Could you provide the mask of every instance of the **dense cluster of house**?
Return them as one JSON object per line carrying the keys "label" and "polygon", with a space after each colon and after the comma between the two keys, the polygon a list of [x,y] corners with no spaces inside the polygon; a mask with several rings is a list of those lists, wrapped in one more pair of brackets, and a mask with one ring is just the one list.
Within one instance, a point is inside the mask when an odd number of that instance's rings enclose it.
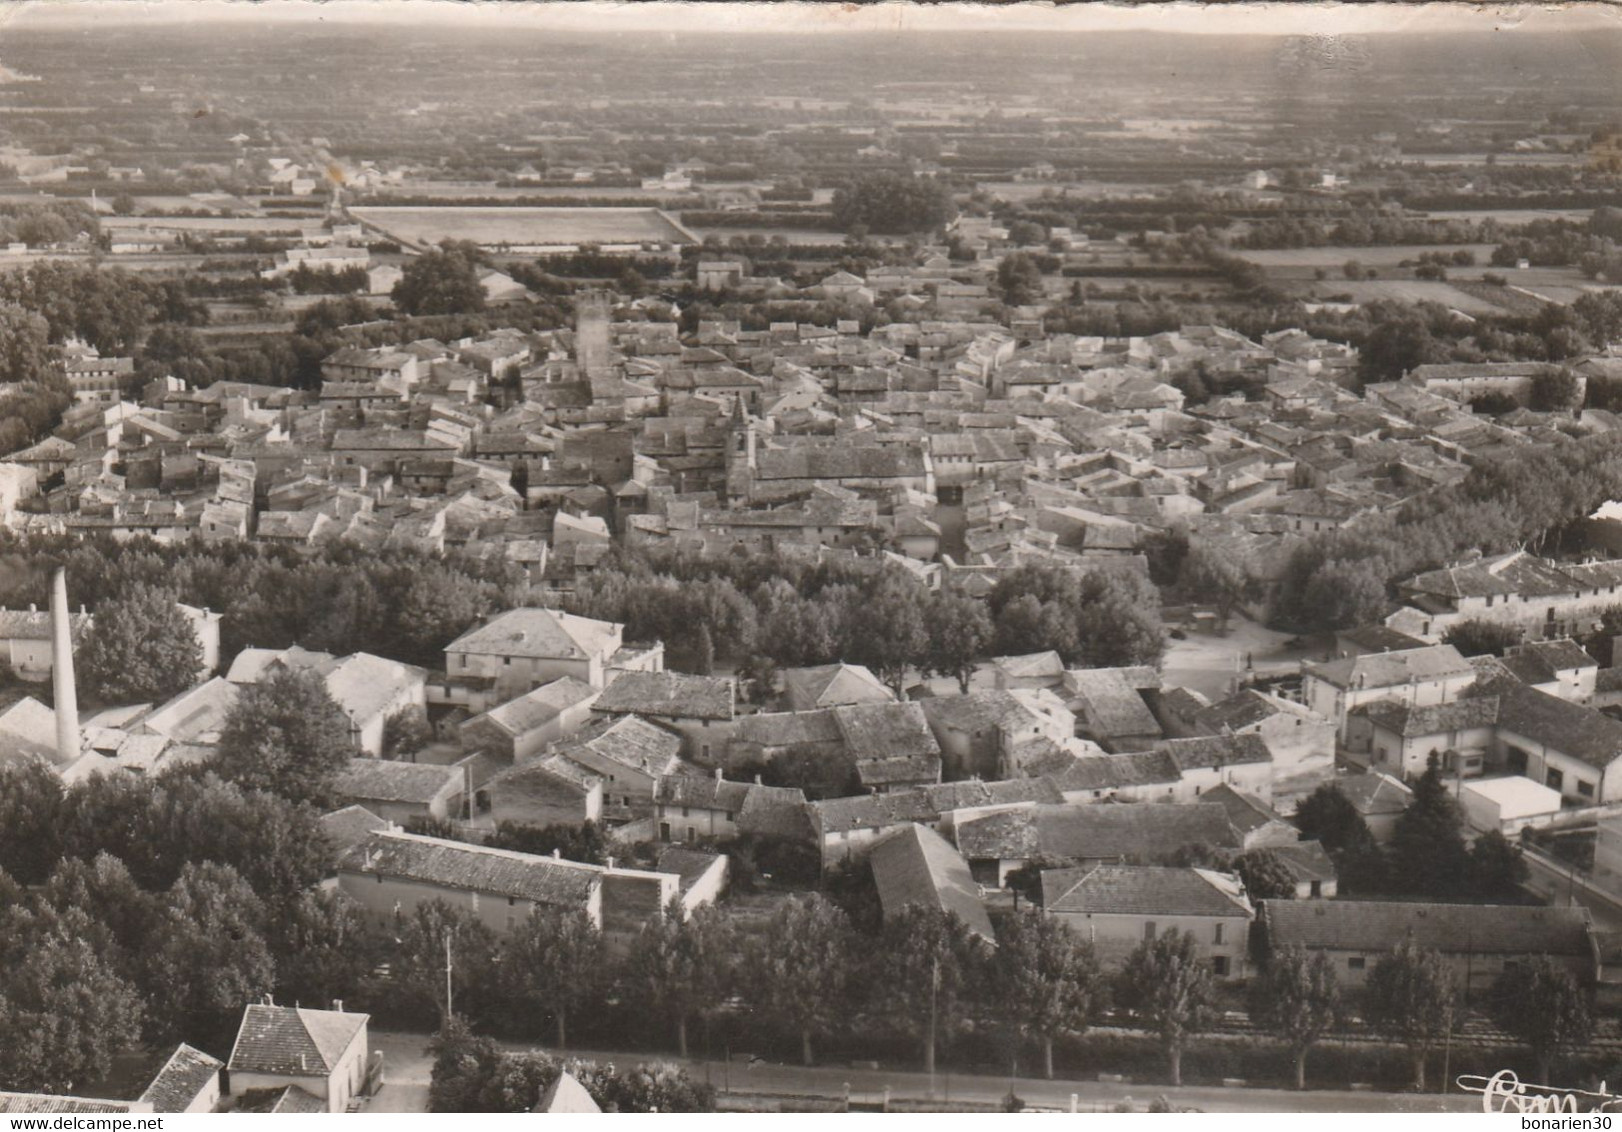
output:
{"label": "dense cluster of house", "polygon": [[[0,714],[0,758],[42,757],[69,780],[91,773],[150,773],[177,760],[205,760],[239,688],[287,669],[316,673],[350,722],[356,754],[335,784],[341,806],[322,821],[339,854],[331,883],[383,924],[430,900],[448,900],[505,933],[538,909],[581,912],[613,939],[724,896],[732,843],[798,845],[828,870],[869,870],[886,915],[918,902],[951,911],[991,940],[989,908],[1035,886],[1043,912],[1090,938],[1107,964],[1161,931],[1188,930],[1219,979],[1248,977],[1254,937],[1329,951],[1353,980],[1404,932],[1419,931],[1480,981],[1532,949],[1596,975],[1600,949],[1586,910],[1335,902],[1337,870],[1319,843],[1303,840],[1284,812],[1317,786],[1333,781],[1382,842],[1413,795],[1405,784],[1439,755],[1474,830],[1512,832],[1615,802],[1622,725],[1598,710],[1597,665],[1568,640],[1529,641],[1499,658],[1464,659],[1450,644],[1427,645],[1382,627],[1343,635],[1340,658],[1305,665],[1299,699],[1247,687],[1216,703],[1145,668],[1068,669],[1052,653],[993,659],[988,680],[964,694],[898,696],[863,667],[844,664],[785,670],[767,703],[743,702],[731,677],[665,672],[661,645],[625,643],[622,626],[541,607],[500,613],[447,645],[441,672],[360,654],[342,658],[298,648],[242,651],[227,668],[165,704],[109,709],[83,718],[78,752],[61,758],[52,711],[27,698]],[[582,826],[603,826],[615,854],[599,865],[493,847],[481,840],[499,825]],[[1255,900],[1235,875],[1174,862],[1269,849],[1294,880],[1296,901]],[[389,718],[433,707],[439,737],[408,759],[378,758]],[[635,845],[658,845],[653,866],[631,862]],[[763,772],[780,781],[788,753],[795,784],[763,784]]]}
{"label": "dense cluster of house", "polygon": [[[1145,540],[1177,522],[1197,540],[1229,547],[1265,576],[1295,537],[1333,529],[1463,475],[1476,462],[1514,446],[1618,427],[1611,413],[1474,415],[1468,401],[1490,393],[1529,403],[1539,364],[1419,366],[1401,381],[1348,391],[1355,350],[1292,329],[1253,339],[1213,325],[1126,339],[1047,334],[1035,312],[1018,308],[1005,325],[977,313],[1007,233],[967,217],[953,238],[988,254],[965,262],[926,248],[913,264],[835,273],[795,296],[857,302],[928,299],[928,317],[876,326],[704,322],[689,336],[636,308],[614,322],[607,295],[579,296],[575,327],[534,334],[502,329],[476,339],[339,350],[323,361],[320,389],[303,391],[226,381],[199,390],[170,377],[136,388],[133,362],[74,346],[62,363],[78,402],[54,436],[0,459],[0,523],[19,529],[317,544],[454,548],[511,560],[563,590],[615,540],[723,553],[735,547],[816,547],[826,554],[871,544],[933,584],[948,576],[991,581],[1002,570],[1031,560],[1142,571]],[[1452,597],[1421,578],[1398,628],[1433,640],[1460,611],[1430,609]],[[699,260],[699,284],[751,293],[740,262]],[[1261,395],[1184,403],[1189,382],[1258,388]],[[304,258],[349,252],[347,234]]]}
{"label": "dense cluster of house", "polygon": [[[748,702],[732,676],[667,672],[662,643],[625,641],[623,626],[540,606],[507,610],[449,642],[433,671],[364,652],[342,657],[295,647],[219,656],[217,614],[182,606],[205,648],[199,681],[164,704],[121,705],[68,719],[26,696],[0,711],[0,760],[40,758],[69,782],[100,773],[149,773],[208,759],[241,689],[288,670],[315,674],[348,720],[354,751],[323,824],[339,853],[331,884],[381,922],[445,899],[503,933],[539,909],[580,912],[613,938],[723,897],[732,842],[800,846],[826,870],[869,870],[887,916],[918,902],[950,911],[991,941],[990,907],[1035,890],[1042,912],[1092,940],[1107,964],[1167,930],[1188,930],[1218,979],[1247,978],[1257,940],[1325,951],[1352,984],[1401,937],[1422,937],[1478,984],[1532,952],[1597,975],[1602,952],[1585,909],[1339,902],[1332,859],[1285,817],[1313,789],[1333,781],[1383,841],[1433,757],[1450,779],[1473,831],[1510,833],[1585,816],[1601,826],[1595,877],[1622,873],[1622,683],[1572,641],[1616,601],[1622,561],[1563,565],[1520,552],[1454,563],[1402,581],[1398,608],[1289,680],[1207,696],[1147,666],[1072,669],[1054,652],[991,658],[969,692],[894,691],[865,668],[842,663],[788,670]],[[64,369],[79,401],[57,435],[0,462],[0,523],[25,531],[460,550],[521,565],[543,594],[564,595],[617,541],[718,555],[745,549],[879,554],[934,587],[950,579],[982,594],[1008,569],[1029,563],[1146,572],[1145,543],[1172,525],[1245,558],[1264,578],[1296,538],[1345,526],[1462,475],[1487,455],[1557,434],[1553,416],[1525,409],[1489,422],[1465,403],[1487,392],[1528,400],[1536,374],[1526,367],[1427,367],[1354,396],[1342,382],[1353,351],[1292,330],[1254,341],[1216,326],[1121,340],[1043,334],[1038,321],[982,322],[952,260],[926,252],[915,267],[830,275],[815,290],[829,300],[930,296],[967,303],[960,319],[862,327],[707,323],[685,339],[670,322],[612,321],[605,296],[581,296],[574,329],[334,352],[315,391],[159,379],[129,399],[129,361],[70,350]],[[266,1005],[249,1007],[228,1078],[268,1111],[341,1111],[366,1082],[365,1017]],[[63,613],[0,610],[0,660],[25,679],[52,674],[76,625]],[[613,855],[594,865],[483,844],[498,826],[585,826],[607,829]],[[220,1064],[182,1046],[155,1084],[154,1112],[216,1104]],[[1295,901],[1254,899],[1235,874],[1174,862],[1269,848],[1295,881]],[[1441,638],[1467,619],[1510,624],[1526,638],[1501,657],[1465,657]],[[435,738],[405,759],[386,758],[390,723],[404,714],[432,718]],[[1179,386],[1249,378],[1264,394],[1186,405]],[[737,264],[701,261],[700,285],[731,291],[762,285]],[[1608,412],[1559,421],[1559,435],[1622,425]]]}

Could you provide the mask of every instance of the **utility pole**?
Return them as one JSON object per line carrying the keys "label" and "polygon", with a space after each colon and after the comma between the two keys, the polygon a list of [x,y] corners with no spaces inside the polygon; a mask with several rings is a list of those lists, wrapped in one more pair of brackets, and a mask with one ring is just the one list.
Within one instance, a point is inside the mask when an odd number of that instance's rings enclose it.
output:
{"label": "utility pole", "polygon": [[451,943],[451,935],[448,931],[444,939],[445,947],[445,987],[446,995],[445,1024],[447,1028],[453,1015],[453,992],[452,973],[453,969]]}

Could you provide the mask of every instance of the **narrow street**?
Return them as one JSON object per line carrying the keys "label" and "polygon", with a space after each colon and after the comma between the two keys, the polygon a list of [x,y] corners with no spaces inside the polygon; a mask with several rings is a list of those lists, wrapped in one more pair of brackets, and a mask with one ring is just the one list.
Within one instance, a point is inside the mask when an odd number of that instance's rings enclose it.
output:
{"label": "narrow street", "polygon": [[[876,1102],[889,1088],[891,1099],[924,1099],[933,1096],[943,1101],[969,1101],[996,1104],[1012,1089],[1027,1104],[1046,1109],[1067,1109],[1074,1094],[1079,1112],[1107,1111],[1117,1103],[1132,1103],[1141,1109],[1162,1096],[1177,1106],[1212,1112],[1479,1112],[1480,1098],[1455,1092],[1448,1095],[1319,1090],[1303,1092],[1269,1088],[1190,1086],[1175,1088],[1154,1083],[1102,1082],[1094,1080],[1052,1080],[940,1072],[933,1081],[921,1072],[759,1063],[753,1066],[736,1055],[732,1061],[669,1057],[657,1058],[684,1065],[692,1074],[707,1078],[720,1092],[841,1098],[848,1093],[859,1101]],[[372,1112],[425,1111],[431,1068],[426,1035],[396,1032],[374,1032],[372,1048],[385,1051],[387,1083],[366,1110]],[[593,1060],[625,1063],[654,1059],[648,1053],[575,1050],[569,1055]],[[505,1043],[514,1049],[533,1048],[523,1043]]]}
{"label": "narrow street", "polygon": [[1528,852],[1524,857],[1529,867],[1529,877],[1525,886],[1554,906],[1580,905],[1589,909],[1596,929],[1605,932],[1622,932],[1622,910],[1613,903],[1587,891],[1570,870]]}

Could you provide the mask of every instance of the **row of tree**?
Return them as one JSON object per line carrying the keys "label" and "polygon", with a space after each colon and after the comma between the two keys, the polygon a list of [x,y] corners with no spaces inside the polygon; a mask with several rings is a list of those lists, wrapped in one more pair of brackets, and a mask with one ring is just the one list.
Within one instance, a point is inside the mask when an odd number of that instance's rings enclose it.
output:
{"label": "row of tree", "polygon": [[[970,1030],[990,1040],[1016,1075],[1024,1051],[1036,1047],[1051,1078],[1055,1041],[1080,1035],[1104,1019],[1149,1031],[1167,1058],[1168,1078],[1180,1084],[1182,1056],[1191,1041],[1215,1025],[1221,1004],[1219,989],[1191,934],[1174,930],[1140,943],[1113,973],[1101,967],[1091,944],[1067,926],[1034,910],[1000,917],[995,944],[972,933],[952,914],[914,904],[886,921],[875,938],[856,929],[839,906],[818,894],[791,897],[753,931],[711,907],[683,920],[678,908],[641,930],[618,965],[604,964],[601,940],[585,917],[537,913],[504,940],[495,939],[470,916],[438,905],[422,905],[400,931],[404,958],[397,990],[430,1000],[445,1018],[444,948],[490,961],[465,964],[451,988],[459,1014],[496,1025],[513,1016],[551,1015],[559,1049],[566,1048],[566,1017],[599,1012],[610,998],[639,1016],[661,1019],[673,1028],[678,1052],[687,1056],[689,1026],[745,1014],[798,1038],[803,1063],[814,1064],[814,1040],[843,1031],[880,1032],[921,1044],[924,1069],[933,1072],[937,1049]],[[1311,1047],[1362,1018],[1369,1028],[1405,1046],[1412,1057],[1415,1084],[1424,1088],[1426,1059],[1458,1022],[1461,994],[1446,959],[1405,939],[1375,964],[1360,997],[1342,988],[1330,957],[1291,946],[1272,950],[1247,989],[1251,1021],[1290,1049],[1298,1087],[1304,1088]],[[1588,993],[1571,975],[1541,956],[1505,970],[1484,1001],[1492,1019],[1528,1048],[1545,1078],[1552,1059],[1587,1040],[1592,1027]]]}
{"label": "row of tree", "polygon": [[970,678],[983,657],[1055,650],[1070,664],[1098,666],[1157,663],[1165,645],[1155,589],[1134,575],[1104,571],[1083,572],[1042,565],[1025,565],[1003,576],[984,601],[953,585],[933,592],[912,575],[896,567],[875,568],[875,559],[825,560],[812,564],[769,556],[729,559],[624,552],[583,579],[566,604],[574,613],[625,623],[628,638],[660,639],[695,670],[707,672],[716,657],[763,657],[780,666],[814,665],[841,660],[866,665],[898,692],[910,670],[954,676],[966,692]]}

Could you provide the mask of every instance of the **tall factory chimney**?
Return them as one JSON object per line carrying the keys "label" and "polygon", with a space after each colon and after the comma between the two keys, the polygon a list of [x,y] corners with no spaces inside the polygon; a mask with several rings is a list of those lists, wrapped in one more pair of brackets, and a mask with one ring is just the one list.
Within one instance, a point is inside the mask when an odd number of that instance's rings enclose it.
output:
{"label": "tall factory chimney", "polygon": [[72,651],[72,635],[67,593],[65,569],[58,568],[54,576],[51,603],[51,618],[53,634],[53,688],[55,707],[57,756],[63,764],[78,758],[81,746]]}

